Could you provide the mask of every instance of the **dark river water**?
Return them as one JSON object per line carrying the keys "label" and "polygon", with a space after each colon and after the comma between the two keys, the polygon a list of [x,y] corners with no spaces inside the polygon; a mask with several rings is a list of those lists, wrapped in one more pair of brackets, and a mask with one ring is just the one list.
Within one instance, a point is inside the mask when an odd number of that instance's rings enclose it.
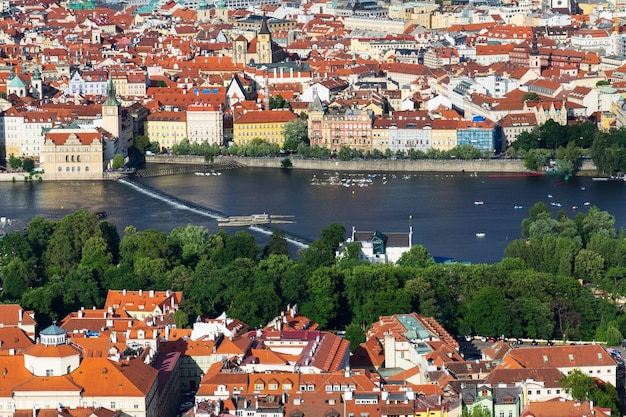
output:
{"label": "dark river water", "polygon": [[[425,246],[432,255],[473,262],[498,262],[504,255],[503,250],[509,242],[520,237],[521,223],[534,203],[542,200],[555,212],[563,208],[571,218],[579,211],[586,212],[593,204],[615,215],[617,228],[625,228],[626,182],[598,182],[588,178],[574,178],[565,182],[558,176],[515,178],[491,178],[487,175],[458,174],[450,175],[430,173],[390,174],[374,172],[357,174],[309,171],[246,168],[223,171],[222,175],[200,175],[188,174],[141,179],[129,184],[123,181],[79,182],[0,183],[0,216],[15,219],[14,224],[25,224],[36,215],[56,220],[79,208],[107,212],[109,220],[117,225],[121,234],[126,225],[133,225],[141,230],[152,228],[167,232],[176,227],[191,224],[204,226],[211,232],[218,231],[216,215],[243,215],[263,213],[293,216],[294,223],[276,226],[290,235],[305,241],[317,240],[320,230],[333,223],[342,224],[349,232],[354,226],[359,230],[379,230],[383,232],[404,232],[413,227],[413,243]],[[268,231],[252,229],[261,245]]]}

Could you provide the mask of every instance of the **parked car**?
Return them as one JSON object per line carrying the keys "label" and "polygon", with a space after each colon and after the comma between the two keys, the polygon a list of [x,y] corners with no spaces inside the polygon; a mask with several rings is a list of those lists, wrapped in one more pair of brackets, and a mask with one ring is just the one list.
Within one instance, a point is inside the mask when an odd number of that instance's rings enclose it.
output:
{"label": "parked car", "polygon": [[465,339],[468,342],[472,342],[473,340],[473,336],[467,335],[466,334]]}
{"label": "parked car", "polygon": [[489,343],[495,343],[495,338],[493,337],[489,337],[488,340]]}

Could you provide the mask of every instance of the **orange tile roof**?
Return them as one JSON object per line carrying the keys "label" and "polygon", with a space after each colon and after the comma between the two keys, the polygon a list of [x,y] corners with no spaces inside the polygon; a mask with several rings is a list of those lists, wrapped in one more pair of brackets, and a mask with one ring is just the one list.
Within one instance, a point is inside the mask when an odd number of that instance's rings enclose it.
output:
{"label": "orange tile roof", "polygon": [[[162,311],[173,303],[176,310],[183,299],[183,293],[179,291],[143,291],[109,290],[107,296],[104,307],[106,310],[110,307],[117,311],[118,308],[133,311],[143,310],[147,312],[153,312],[158,306]],[[183,115],[185,113],[177,112],[178,115]]]}
{"label": "orange tile roof", "polygon": [[235,124],[248,124],[271,123],[284,123],[299,118],[292,111],[285,109],[281,109],[277,110],[248,111],[235,121]]}
{"label": "orange tile roof", "polygon": [[[16,326],[21,323],[21,324],[32,325],[36,324],[33,311],[26,311],[18,304],[0,304],[0,322],[5,326]],[[21,316],[21,322],[19,321]]]}
{"label": "orange tile roof", "polygon": [[568,401],[561,398],[542,402],[531,402],[526,409],[521,415],[523,417],[583,417],[591,415],[602,415],[609,416],[605,412],[597,407],[593,407],[588,401]]}
{"label": "orange tile roof", "polygon": [[2,327],[0,330],[0,355],[6,354],[12,350],[19,351],[23,350],[33,345],[33,341],[22,329],[15,327]]}
{"label": "orange tile roof", "polygon": [[506,360],[511,359],[526,368],[537,368],[549,366],[567,368],[572,367],[599,366],[616,366],[615,360],[599,345],[576,345],[574,346],[561,346],[541,347],[523,348],[513,349],[507,353]]}
{"label": "orange tile roof", "polygon": [[74,392],[81,392],[83,388],[75,383],[67,376],[35,376],[21,384],[17,385],[13,388],[13,392],[32,392],[51,391]]}
{"label": "orange tile roof", "polygon": [[56,358],[75,356],[80,354],[80,351],[76,348],[68,344],[53,346],[52,345],[48,346],[40,344],[33,344],[22,353],[25,355],[43,358],[43,357]]}
{"label": "orange tile roof", "polygon": [[24,365],[24,358],[21,354],[14,356],[5,356],[1,358],[0,369],[0,397],[7,397],[11,398],[13,395],[13,387],[21,384],[27,381],[33,377],[31,373],[27,371]]}
{"label": "orange tile roof", "polygon": [[157,380],[158,371],[139,359],[124,360],[116,362],[103,358],[84,358],[79,367],[71,375],[73,381],[84,388],[83,397],[105,396],[118,397],[145,397],[150,391]]}

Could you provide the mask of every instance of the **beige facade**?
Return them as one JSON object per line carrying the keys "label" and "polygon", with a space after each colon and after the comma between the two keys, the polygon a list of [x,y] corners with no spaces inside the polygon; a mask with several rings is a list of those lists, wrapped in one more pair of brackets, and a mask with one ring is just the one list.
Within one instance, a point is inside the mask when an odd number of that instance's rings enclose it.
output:
{"label": "beige facade", "polygon": [[60,180],[101,179],[104,169],[104,158],[103,133],[97,130],[65,129],[52,129],[46,135],[40,162],[40,166],[45,170],[45,178],[49,179]]}
{"label": "beige facade", "polygon": [[223,114],[222,110],[209,105],[203,106],[189,106],[187,109],[187,138],[190,143],[201,143],[206,142],[210,144],[216,144],[220,145],[224,144]]}

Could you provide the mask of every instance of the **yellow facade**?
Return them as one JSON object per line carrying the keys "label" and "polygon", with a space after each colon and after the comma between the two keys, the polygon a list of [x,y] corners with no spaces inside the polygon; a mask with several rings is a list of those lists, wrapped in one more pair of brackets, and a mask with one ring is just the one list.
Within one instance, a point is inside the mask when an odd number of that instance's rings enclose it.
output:
{"label": "yellow facade", "polygon": [[187,121],[185,112],[158,112],[150,115],[145,123],[145,131],[151,142],[158,142],[161,147],[171,148],[171,147],[187,137]]}
{"label": "yellow facade", "polygon": [[446,151],[451,149],[457,146],[457,133],[456,128],[452,129],[442,129],[432,128],[432,148],[437,150]]}
{"label": "yellow facade", "polygon": [[233,124],[233,141],[238,145],[245,145],[250,144],[253,139],[260,139],[271,144],[275,144],[282,147],[284,142],[284,136],[283,132],[286,123],[298,117],[289,110],[281,109],[282,110],[264,111],[257,111],[249,112],[245,114]]}
{"label": "yellow facade", "polygon": [[282,147],[284,140],[283,131],[285,122],[260,122],[258,123],[234,124],[233,137],[234,142],[238,145],[247,145],[254,139],[260,139],[272,144],[276,144]]}

